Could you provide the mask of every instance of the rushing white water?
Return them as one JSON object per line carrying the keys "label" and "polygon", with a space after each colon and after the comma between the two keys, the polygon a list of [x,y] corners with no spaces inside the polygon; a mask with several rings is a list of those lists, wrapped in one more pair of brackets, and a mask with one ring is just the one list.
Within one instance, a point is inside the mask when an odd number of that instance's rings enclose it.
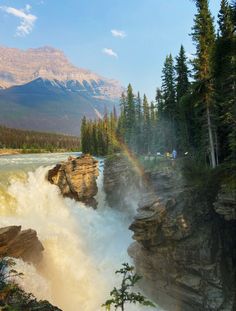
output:
{"label": "rushing white water", "polygon": [[[45,248],[43,260],[38,269],[17,259],[17,270],[24,272],[24,277],[20,282],[25,290],[31,292],[39,299],[46,299],[66,311],[94,311],[101,310],[101,305],[109,296],[110,290],[120,283],[114,273],[124,262],[130,261],[127,254],[127,249],[131,241],[131,233],[128,229],[131,219],[119,212],[106,206],[102,189],[102,173],[99,178],[99,191],[98,195],[99,205],[97,211],[71,199],[65,199],[61,196],[57,187],[49,183],[45,178],[50,165],[68,157],[64,154],[56,155],[10,156],[0,158],[0,204],[1,226],[14,225],[22,225],[23,229],[31,228],[36,230]],[[137,306],[129,306],[127,310],[139,310]]]}

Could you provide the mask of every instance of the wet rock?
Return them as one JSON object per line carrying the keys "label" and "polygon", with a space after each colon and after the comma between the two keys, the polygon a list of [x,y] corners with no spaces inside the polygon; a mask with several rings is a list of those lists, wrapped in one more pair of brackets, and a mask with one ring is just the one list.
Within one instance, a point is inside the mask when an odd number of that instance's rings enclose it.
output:
{"label": "wet rock", "polygon": [[69,157],[67,161],[62,162],[58,164],[48,172],[48,179],[50,183],[57,185],[60,189],[63,196],[72,198],[77,201],[81,201],[91,206],[96,207],[97,203],[94,197],[98,191],[96,179],[99,174],[98,169],[98,161],[89,155],[82,155],[79,157]]}
{"label": "wet rock", "polygon": [[[117,154],[112,156],[105,159],[104,168],[104,191],[106,194],[106,200],[109,205],[113,208],[121,210],[128,210],[132,207],[130,205],[140,199],[139,191],[140,191],[142,179],[138,171],[134,169],[128,159],[122,154]],[[136,209],[136,203],[134,207]]]}
{"label": "wet rock", "polygon": [[21,226],[10,226],[8,227],[0,228],[0,257],[7,257],[5,256],[11,257],[20,258],[27,262],[38,263],[42,258],[42,253],[44,249],[42,244],[39,240],[37,236],[37,232],[31,229],[25,230],[21,230]]}

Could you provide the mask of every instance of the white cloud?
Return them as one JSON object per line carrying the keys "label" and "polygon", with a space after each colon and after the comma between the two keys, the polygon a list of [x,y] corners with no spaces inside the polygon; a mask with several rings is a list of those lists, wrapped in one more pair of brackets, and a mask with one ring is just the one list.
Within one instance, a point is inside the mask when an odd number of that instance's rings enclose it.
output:
{"label": "white cloud", "polygon": [[120,30],[112,29],[111,32],[114,37],[117,37],[122,39],[126,37],[126,33],[125,32]]}
{"label": "white cloud", "polygon": [[110,48],[105,48],[101,51],[104,51],[102,52],[112,57],[118,58],[118,54],[115,52]]}
{"label": "white cloud", "polygon": [[17,9],[13,7],[1,6],[0,7],[1,10],[20,19],[20,24],[17,28],[16,31],[16,35],[22,37],[28,35],[32,30],[34,26],[34,24],[37,19],[38,18],[34,15],[29,13],[31,9],[31,7],[28,3],[25,8],[26,9]]}
{"label": "white cloud", "polygon": [[32,8],[31,5],[27,4],[26,3],[25,10],[25,11],[29,12],[31,9]]}

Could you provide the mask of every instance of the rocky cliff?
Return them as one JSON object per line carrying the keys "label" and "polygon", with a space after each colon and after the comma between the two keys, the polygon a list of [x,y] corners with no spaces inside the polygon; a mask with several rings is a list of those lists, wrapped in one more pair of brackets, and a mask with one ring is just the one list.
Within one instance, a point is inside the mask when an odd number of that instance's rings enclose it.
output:
{"label": "rocky cliff", "polygon": [[[200,193],[197,188],[188,186],[183,179],[180,172],[173,168],[166,171],[152,172],[146,173],[146,186],[139,190],[142,195],[137,214],[130,228],[134,233],[133,237],[135,241],[129,248],[128,253],[133,259],[138,273],[143,276],[142,288],[155,302],[169,311],[230,310],[236,310],[236,232],[235,211],[235,198],[227,193],[222,188],[214,204],[206,198],[208,189]],[[114,187],[109,187],[109,196],[120,190],[117,182]],[[120,171],[120,175],[127,174],[127,166],[125,171]]]}
{"label": "rocky cliff", "polygon": [[98,170],[98,161],[89,155],[82,155],[78,157],[69,157],[67,161],[61,163],[56,165],[53,169],[49,170],[48,175],[48,180],[53,184],[57,185],[60,189],[63,196],[72,198],[78,201],[81,201],[89,205],[96,207],[97,203],[94,197],[98,191],[96,180],[99,173]]}
{"label": "rocky cliff", "polygon": [[101,97],[118,98],[122,92],[122,88],[118,82],[114,80],[110,80],[100,76],[88,70],[77,67],[70,63],[62,51],[52,47],[48,46],[38,48],[23,50],[1,46],[0,47],[0,86],[5,87],[10,87],[16,85],[21,85],[27,83],[36,79],[41,78],[53,81],[56,85],[59,81],[64,82],[65,87],[71,80],[69,87],[75,88],[77,84],[77,91],[84,91],[88,90],[88,85],[93,94]]}
{"label": "rocky cliff", "polygon": [[38,263],[42,258],[42,253],[44,249],[42,245],[37,236],[37,232],[31,229],[25,230],[21,230],[21,226],[10,226],[8,227],[0,228],[0,258],[6,256],[11,257],[20,258],[28,262]]}
{"label": "rocky cliff", "polygon": [[130,164],[128,160],[125,156],[121,154],[117,154],[107,158],[104,164],[104,190],[106,194],[106,201],[110,206],[120,210],[129,210],[131,204],[135,206],[136,202],[140,199],[139,192],[141,185],[142,178],[141,177]]}

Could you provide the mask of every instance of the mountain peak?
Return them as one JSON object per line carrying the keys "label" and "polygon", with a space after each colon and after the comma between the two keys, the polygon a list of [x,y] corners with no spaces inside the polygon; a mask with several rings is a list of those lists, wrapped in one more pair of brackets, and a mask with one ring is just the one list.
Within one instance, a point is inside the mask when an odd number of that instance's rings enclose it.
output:
{"label": "mountain peak", "polygon": [[90,71],[79,68],[70,63],[63,51],[50,46],[45,46],[37,48],[31,48],[26,50],[22,50],[14,48],[2,47],[0,45],[0,87],[8,87],[25,84],[40,77],[44,79],[61,81],[62,82],[72,81],[73,80],[78,82],[83,85],[86,83],[92,86],[94,83],[99,86],[100,96],[103,96],[111,98],[118,98],[123,90],[119,83],[116,81],[104,78]]}

